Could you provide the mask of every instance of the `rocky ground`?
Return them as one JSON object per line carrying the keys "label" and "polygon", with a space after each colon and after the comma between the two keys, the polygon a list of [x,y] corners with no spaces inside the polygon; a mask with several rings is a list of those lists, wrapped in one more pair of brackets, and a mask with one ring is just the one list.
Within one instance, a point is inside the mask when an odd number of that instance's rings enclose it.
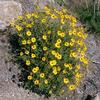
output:
{"label": "rocky ground", "polygon": [[[70,97],[67,95],[65,95],[61,97],[57,97],[51,96],[49,99],[43,97],[45,96],[40,96],[34,93],[30,93],[28,90],[24,90],[23,88],[18,86],[14,81],[13,78],[17,79],[16,78],[19,71],[18,69],[18,65],[13,63],[11,55],[9,53],[9,47],[10,45],[8,39],[7,26],[9,26],[9,21],[13,18],[23,13],[24,12],[31,12],[33,9],[34,0],[14,0],[17,3],[13,3],[13,0],[6,0],[7,1],[9,1],[9,3],[2,2],[5,0],[0,0],[0,30],[1,28],[0,35],[0,100],[100,100],[100,39],[97,39],[94,35],[90,35],[90,33],[87,40],[88,51],[87,54],[91,61],[90,60],[89,70],[87,71],[87,75],[86,77],[80,86],[77,90],[73,95],[74,96]],[[45,0],[42,1],[44,2],[40,3],[40,6],[44,6],[45,2]],[[40,1],[42,0],[37,0]],[[12,8],[13,6],[13,10]],[[36,3],[36,0],[35,1]],[[5,6],[2,6],[3,5]]]}

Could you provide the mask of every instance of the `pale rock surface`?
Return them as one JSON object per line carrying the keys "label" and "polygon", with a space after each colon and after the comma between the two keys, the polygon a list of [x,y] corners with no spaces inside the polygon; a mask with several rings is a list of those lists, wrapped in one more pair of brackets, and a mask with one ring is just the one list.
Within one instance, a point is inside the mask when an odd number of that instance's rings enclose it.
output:
{"label": "pale rock surface", "polygon": [[6,1],[0,0],[0,29],[5,29],[8,25],[9,27],[10,22],[19,15],[23,14],[22,13],[22,8],[20,3],[13,1]]}

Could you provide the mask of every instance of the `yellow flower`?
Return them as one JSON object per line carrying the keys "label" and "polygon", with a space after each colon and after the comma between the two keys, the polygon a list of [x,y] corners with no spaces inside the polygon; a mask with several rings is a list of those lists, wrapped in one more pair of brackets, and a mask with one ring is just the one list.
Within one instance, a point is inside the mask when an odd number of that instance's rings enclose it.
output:
{"label": "yellow flower", "polygon": [[57,64],[57,61],[56,60],[52,60],[51,62],[50,60],[50,65],[53,66]]}
{"label": "yellow flower", "polygon": [[56,19],[58,17],[56,15],[52,14],[51,17],[52,19]]}
{"label": "yellow flower", "polygon": [[64,78],[63,80],[65,84],[68,84],[69,83],[69,79],[68,78]]}
{"label": "yellow flower", "polygon": [[64,63],[65,68],[68,68],[70,65],[66,63]]}
{"label": "yellow flower", "polygon": [[51,91],[50,89],[49,94],[52,94],[52,90]]}
{"label": "yellow flower", "polygon": [[29,54],[29,51],[27,50],[25,50],[25,54],[29,55],[27,54]]}
{"label": "yellow flower", "polygon": [[22,44],[25,45],[26,45],[26,40],[22,40]]}
{"label": "yellow flower", "polygon": [[27,40],[27,44],[31,44],[31,41],[29,40]]}
{"label": "yellow flower", "polygon": [[63,44],[67,47],[70,45],[68,44],[70,43],[66,42]]}
{"label": "yellow flower", "polygon": [[65,62],[64,66],[65,68],[69,68],[70,71],[72,69],[72,65],[70,64],[66,64]]}
{"label": "yellow flower", "polygon": [[60,71],[61,69],[59,65],[57,68],[57,71]]}
{"label": "yellow flower", "polygon": [[72,54],[72,57],[76,57],[77,55],[76,51],[75,53],[74,51]]}
{"label": "yellow flower", "polygon": [[83,41],[79,40],[77,41],[78,45],[83,46],[84,42],[83,44]]}
{"label": "yellow flower", "polygon": [[31,64],[30,60],[26,60],[26,65],[30,66],[29,65]]}
{"label": "yellow flower", "polygon": [[31,47],[34,51],[36,49],[36,45],[34,45]]}
{"label": "yellow flower", "polygon": [[32,80],[33,77],[30,75],[26,78],[28,78],[28,80]]}
{"label": "yellow flower", "polygon": [[58,52],[57,54],[56,52],[55,57],[60,60],[61,58],[62,60],[62,54],[61,56]]}
{"label": "yellow flower", "polygon": [[80,65],[76,65],[76,69],[80,70]]}
{"label": "yellow flower", "polygon": [[43,47],[43,50],[46,51],[47,49],[47,47]]}
{"label": "yellow flower", "polygon": [[39,80],[35,80],[34,83],[36,85],[40,84],[39,83]]}
{"label": "yellow flower", "polygon": [[35,58],[36,56],[36,55],[32,53],[31,56],[31,58]]}
{"label": "yellow flower", "polygon": [[31,31],[27,31],[26,34],[27,36],[31,36],[32,32],[31,34]]}
{"label": "yellow flower", "polygon": [[64,74],[68,73],[67,72],[64,68],[63,73]]}
{"label": "yellow flower", "polygon": [[47,40],[47,36],[45,35],[44,35],[41,37],[45,40]]}
{"label": "yellow flower", "polygon": [[29,20],[31,18],[31,14],[27,14],[26,16]]}
{"label": "yellow flower", "polygon": [[76,89],[76,86],[74,85],[70,85],[69,87],[69,91],[70,89],[71,91]]}
{"label": "yellow flower", "polygon": [[48,80],[46,78],[44,81],[45,84],[48,84]]}
{"label": "yellow flower", "polygon": [[74,42],[71,42],[69,43],[71,47],[72,46],[74,45]]}
{"label": "yellow flower", "polygon": [[36,38],[34,37],[32,38],[31,39],[32,43],[35,43],[36,42]]}
{"label": "yellow flower", "polygon": [[57,75],[57,70],[55,68],[53,71],[54,76],[55,75]]}
{"label": "yellow flower", "polygon": [[51,51],[52,55],[55,55],[57,53],[55,52],[57,51],[53,50]]}
{"label": "yellow flower", "polygon": [[65,24],[64,19],[61,19],[61,24]]}
{"label": "yellow flower", "polygon": [[32,69],[33,74],[34,73],[37,73],[39,69],[39,67],[36,67]]}
{"label": "yellow flower", "polygon": [[59,43],[55,43],[55,46],[56,48],[60,48],[61,46]]}
{"label": "yellow flower", "polygon": [[59,40],[58,38],[57,43],[61,43],[62,42],[60,38]]}
{"label": "yellow flower", "polygon": [[40,75],[41,78],[44,78],[45,76],[44,72],[43,74],[42,72]]}
{"label": "yellow flower", "polygon": [[23,56],[23,52],[20,52],[20,56]]}
{"label": "yellow flower", "polygon": [[65,33],[63,32],[58,31],[58,33],[57,31],[58,36],[63,37],[65,37]]}
{"label": "yellow flower", "polygon": [[82,74],[78,73],[76,73],[75,77],[77,78],[81,78],[82,76]]}
{"label": "yellow flower", "polygon": [[22,20],[23,18],[23,16],[18,16],[17,18],[18,20]]}
{"label": "yellow flower", "polygon": [[71,42],[75,43],[75,38],[74,40],[72,37]]}
{"label": "yellow flower", "polygon": [[74,34],[73,33],[72,31],[69,31],[69,34],[70,36]]}
{"label": "yellow flower", "polygon": [[48,34],[51,34],[51,31],[48,31]]}
{"label": "yellow flower", "polygon": [[46,22],[46,19],[42,19],[41,22],[44,23]]}
{"label": "yellow flower", "polygon": [[31,24],[27,24],[26,27],[28,28],[32,28],[32,25]]}
{"label": "yellow flower", "polygon": [[58,31],[57,34],[60,35],[61,35],[61,31]]}
{"label": "yellow flower", "polygon": [[42,57],[42,61],[45,61],[47,59],[44,57]]}
{"label": "yellow flower", "polygon": [[19,31],[23,30],[22,29],[22,27],[18,25],[16,25],[16,29]]}

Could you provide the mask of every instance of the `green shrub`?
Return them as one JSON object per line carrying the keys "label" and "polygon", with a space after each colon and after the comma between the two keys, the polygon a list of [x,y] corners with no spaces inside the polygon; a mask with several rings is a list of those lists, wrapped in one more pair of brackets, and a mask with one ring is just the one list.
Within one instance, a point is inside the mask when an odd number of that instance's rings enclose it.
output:
{"label": "green shrub", "polygon": [[58,95],[72,91],[74,91],[79,85],[81,80],[84,76],[88,65],[88,61],[85,53],[87,49],[84,40],[85,40],[87,36],[82,25],[79,25],[78,22],[75,17],[70,14],[64,9],[62,8],[58,10],[56,8],[50,7],[45,6],[44,9],[40,9],[38,6],[33,13],[29,13],[23,16],[19,16],[11,25],[16,29],[15,33],[18,37],[18,41],[19,49],[16,56],[22,66],[21,66],[24,78],[24,80],[22,77],[23,84],[24,82],[24,87],[40,94],[44,94],[47,96],[53,94]]}

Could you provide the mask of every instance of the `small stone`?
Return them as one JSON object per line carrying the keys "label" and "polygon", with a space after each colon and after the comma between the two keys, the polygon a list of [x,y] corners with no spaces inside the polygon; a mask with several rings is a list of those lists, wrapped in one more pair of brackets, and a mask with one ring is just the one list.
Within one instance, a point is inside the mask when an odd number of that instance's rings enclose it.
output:
{"label": "small stone", "polygon": [[0,29],[4,30],[4,28],[5,30],[7,26],[9,26],[11,21],[15,18],[20,15],[22,15],[22,9],[21,4],[14,1],[0,1]]}

